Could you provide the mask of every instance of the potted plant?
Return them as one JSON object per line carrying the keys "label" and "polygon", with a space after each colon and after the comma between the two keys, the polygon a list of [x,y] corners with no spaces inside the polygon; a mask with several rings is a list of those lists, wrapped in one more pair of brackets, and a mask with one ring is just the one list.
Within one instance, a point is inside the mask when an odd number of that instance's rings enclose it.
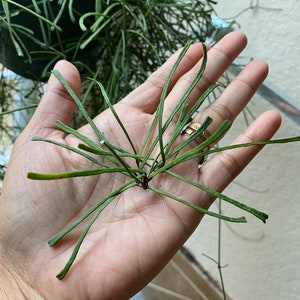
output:
{"label": "potted plant", "polygon": [[[106,89],[113,103],[143,81],[168,55],[184,45],[187,40],[204,41],[214,29],[211,22],[211,15],[215,1],[208,0],[174,1],[165,0],[159,1],[106,1],[102,0],[86,1],[74,1],[62,0],[58,1],[46,0],[39,1],[33,0],[7,0],[1,2],[0,37],[1,44],[0,55],[0,62],[18,74],[37,81],[45,80],[56,61],[63,58],[73,62],[84,74],[102,82]],[[96,112],[102,107],[93,107]]]}

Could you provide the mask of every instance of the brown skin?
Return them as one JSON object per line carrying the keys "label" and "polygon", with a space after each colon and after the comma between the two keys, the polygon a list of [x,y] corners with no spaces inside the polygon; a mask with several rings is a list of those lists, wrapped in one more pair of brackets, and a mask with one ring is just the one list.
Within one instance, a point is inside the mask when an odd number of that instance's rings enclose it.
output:
{"label": "brown skin", "polygon": [[[124,175],[105,175],[54,181],[33,181],[26,178],[27,172],[51,173],[92,168],[92,163],[76,155],[47,143],[30,141],[33,136],[42,136],[77,147],[78,141],[73,135],[65,137],[63,132],[54,127],[54,120],[60,120],[68,124],[75,109],[75,104],[55,77],[51,75],[46,92],[29,124],[15,143],[3,185],[0,206],[0,276],[1,280],[0,299],[127,299],[146,285],[164,266],[189,237],[202,219],[202,215],[187,207],[149,191],[137,187],[120,195],[99,217],[86,237],[77,259],[65,279],[60,281],[55,277],[69,258],[83,226],[78,227],[53,248],[48,247],[47,241],[100,199],[125,181]],[[143,84],[115,106],[117,111],[138,148],[148,130],[155,113],[166,77],[177,57],[177,52]],[[208,130],[212,133],[226,119],[233,120],[245,106],[268,73],[268,66],[262,61],[252,61],[226,89],[217,101],[204,110],[195,118],[199,123],[209,115],[214,119]],[[219,153],[210,158],[198,174],[198,160],[190,161],[176,168],[176,172],[220,192],[240,173],[263,147],[253,146]],[[246,45],[246,38],[242,33],[236,32],[228,35],[208,51],[208,64],[204,76],[188,100],[192,104],[205,89],[221,75]],[[194,76],[201,62],[202,46],[196,43],[188,51],[173,79],[166,101],[166,116],[173,108]],[[208,208],[213,200],[210,196],[169,176],[161,175],[150,183],[200,206]],[[280,117],[277,112],[270,111],[263,114],[232,143],[240,143],[270,139],[280,126]],[[105,111],[93,120],[112,144],[126,145],[126,141],[110,111]],[[56,66],[78,95],[81,87],[79,74],[73,65],[62,60]],[[88,125],[78,130],[96,140]]]}

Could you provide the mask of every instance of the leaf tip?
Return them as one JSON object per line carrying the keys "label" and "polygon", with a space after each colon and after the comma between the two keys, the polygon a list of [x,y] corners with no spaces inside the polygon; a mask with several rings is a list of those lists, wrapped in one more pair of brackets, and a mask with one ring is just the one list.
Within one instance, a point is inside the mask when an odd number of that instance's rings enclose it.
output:
{"label": "leaf tip", "polygon": [[27,178],[30,179],[34,179],[32,180],[37,179],[36,177],[36,173],[30,172],[27,173]]}

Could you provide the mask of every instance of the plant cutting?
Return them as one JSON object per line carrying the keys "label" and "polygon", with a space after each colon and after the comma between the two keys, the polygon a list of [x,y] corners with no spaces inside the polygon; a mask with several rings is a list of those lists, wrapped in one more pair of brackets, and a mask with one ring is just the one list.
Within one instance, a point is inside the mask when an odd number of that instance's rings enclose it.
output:
{"label": "plant cutting", "polygon": [[197,74],[170,114],[165,119],[165,103],[172,79],[175,73],[191,44],[191,42],[185,46],[171,70],[163,89],[155,116],[148,132],[141,145],[136,146],[133,137],[127,132],[126,125],[122,123],[121,118],[110,101],[102,84],[96,81],[103,95],[108,109],[119,125],[126,139],[126,143],[130,146],[130,150],[110,143],[109,137],[104,136],[90,117],[79,99],[61,74],[55,70],[54,73],[76,103],[97,138],[97,142],[59,121],[56,122],[56,126],[67,134],[75,136],[80,141],[77,148],[42,137],[35,137],[33,141],[41,141],[50,143],[80,155],[85,159],[90,160],[96,167],[89,170],[77,170],[69,172],[50,174],[28,173],[28,178],[36,180],[50,180],[89,176],[101,176],[105,174],[122,174],[128,179],[86,211],[74,222],[49,240],[49,245],[53,247],[57,243],[83,222],[87,222],[75,246],[71,257],[57,277],[62,280],[70,269],[86,236],[94,223],[104,210],[109,206],[124,192],[134,188],[139,188],[153,192],[160,196],[166,197],[187,206],[199,212],[227,221],[244,223],[247,219],[243,216],[239,217],[231,217],[212,212],[200,206],[196,205],[177,195],[163,189],[153,183],[158,176],[170,176],[190,186],[201,190],[213,196],[229,203],[253,215],[264,222],[269,218],[267,214],[198,183],[177,173],[175,168],[182,164],[195,159],[199,161],[206,155],[238,148],[251,146],[300,141],[300,137],[296,137],[284,139],[259,141],[238,144],[216,148],[211,148],[227,131],[232,123],[226,119],[220,127],[213,133],[195,146],[195,142],[204,132],[214,120],[208,117],[196,131],[178,144],[178,140],[193,117],[208,96],[217,87],[216,83],[209,87],[194,104],[192,107],[188,107],[187,100],[201,79],[206,67],[207,55],[205,46],[203,46],[203,58],[201,66]]}

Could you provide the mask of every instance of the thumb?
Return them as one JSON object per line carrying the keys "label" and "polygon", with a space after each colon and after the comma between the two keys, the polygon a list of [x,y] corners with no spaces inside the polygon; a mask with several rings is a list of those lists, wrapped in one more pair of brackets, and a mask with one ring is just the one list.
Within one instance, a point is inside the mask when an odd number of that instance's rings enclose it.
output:
{"label": "thumb", "polygon": [[[66,124],[70,123],[73,114],[75,110],[76,105],[69,94],[57,78],[52,74],[49,79],[46,90],[33,116],[25,130],[30,136],[37,135],[41,135],[44,137],[48,136],[58,131],[54,124],[56,120],[59,120]],[[80,75],[75,66],[68,62],[62,60],[55,64],[54,69],[60,72],[73,90],[79,96],[81,88],[81,82]]]}

